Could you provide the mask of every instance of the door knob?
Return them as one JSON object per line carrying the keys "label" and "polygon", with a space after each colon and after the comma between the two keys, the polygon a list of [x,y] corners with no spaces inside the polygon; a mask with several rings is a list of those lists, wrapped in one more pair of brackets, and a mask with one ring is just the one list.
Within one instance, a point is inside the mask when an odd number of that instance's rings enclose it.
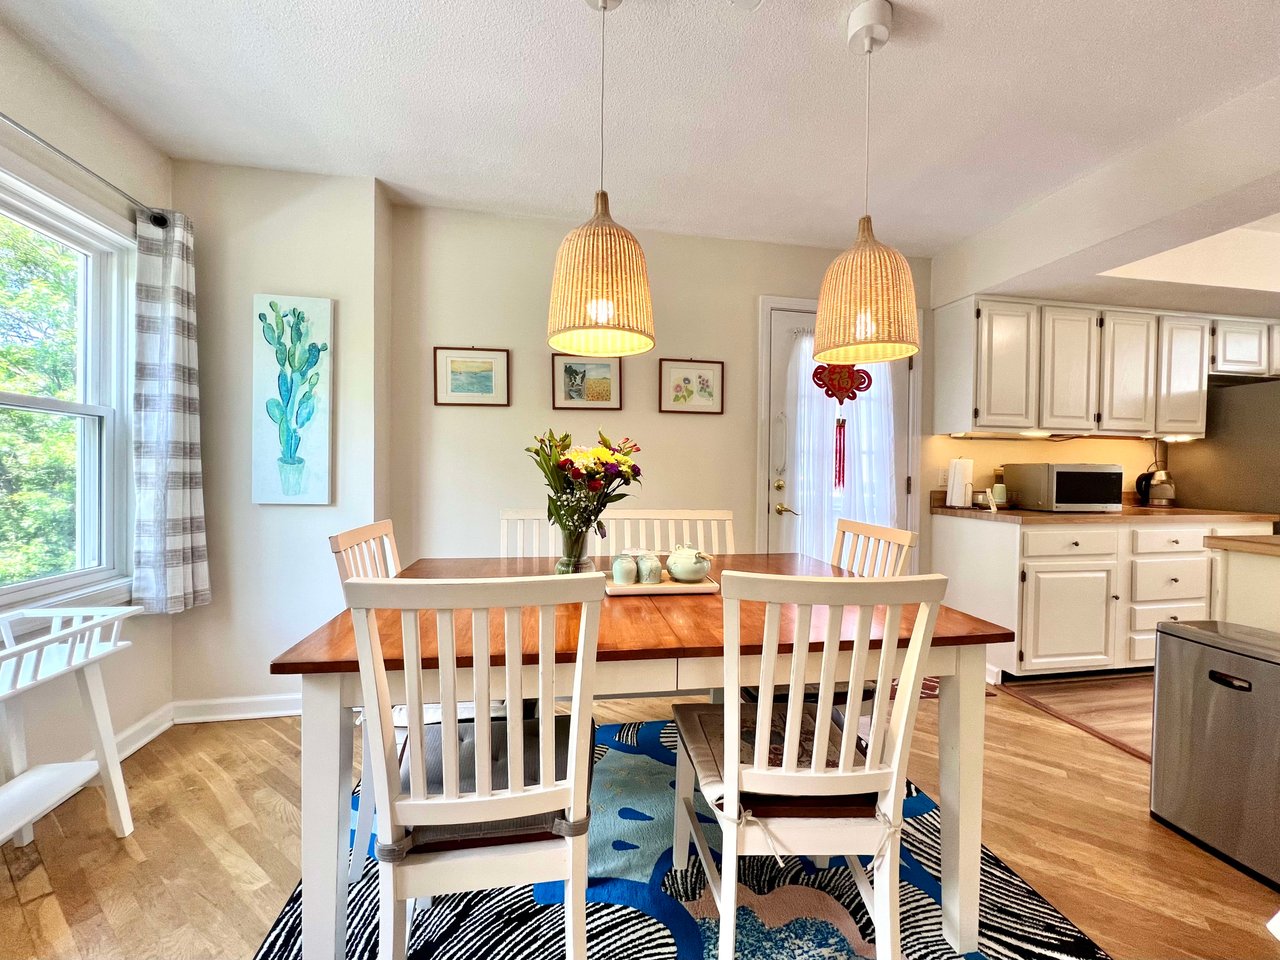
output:
{"label": "door knob", "polygon": [[773,486],[774,491],[781,491],[785,489],[785,481],[780,478],[774,481]]}
{"label": "door knob", "polygon": [[789,513],[799,517],[799,513],[784,504],[780,503],[775,505],[774,510],[775,514],[779,516]]}

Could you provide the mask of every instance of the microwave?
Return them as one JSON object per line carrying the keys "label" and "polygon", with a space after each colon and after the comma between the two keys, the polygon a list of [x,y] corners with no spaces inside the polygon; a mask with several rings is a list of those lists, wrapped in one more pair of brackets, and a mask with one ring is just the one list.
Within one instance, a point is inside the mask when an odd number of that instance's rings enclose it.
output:
{"label": "microwave", "polygon": [[1070,464],[1031,463],[1027,464],[1005,464],[1004,480],[1012,506],[1021,509],[1061,512],[1121,512],[1122,506],[1123,472],[1121,466],[1114,464]]}

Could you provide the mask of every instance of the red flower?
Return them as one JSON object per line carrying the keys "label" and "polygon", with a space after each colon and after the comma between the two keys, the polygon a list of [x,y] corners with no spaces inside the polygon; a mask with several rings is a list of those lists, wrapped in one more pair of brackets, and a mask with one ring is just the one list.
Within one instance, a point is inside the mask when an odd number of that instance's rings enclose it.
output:
{"label": "red flower", "polygon": [[559,461],[558,465],[562,470],[569,471],[573,465],[573,461],[568,458],[564,458]]}
{"label": "red flower", "polygon": [[581,480],[584,474],[580,469],[575,467],[570,470],[570,475],[572,479],[576,481]]}
{"label": "red flower", "polygon": [[589,491],[593,492],[597,492],[603,488],[604,484],[603,480],[599,479],[593,479],[588,482],[587,486]]}

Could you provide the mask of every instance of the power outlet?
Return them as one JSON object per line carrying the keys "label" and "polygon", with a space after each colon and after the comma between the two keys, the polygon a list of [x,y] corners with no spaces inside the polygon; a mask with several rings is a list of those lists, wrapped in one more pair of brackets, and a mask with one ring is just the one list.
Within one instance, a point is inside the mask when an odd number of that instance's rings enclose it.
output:
{"label": "power outlet", "polygon": [[940,468],[938,482],[938,488],[947,488],[949,481],[949,468]]}

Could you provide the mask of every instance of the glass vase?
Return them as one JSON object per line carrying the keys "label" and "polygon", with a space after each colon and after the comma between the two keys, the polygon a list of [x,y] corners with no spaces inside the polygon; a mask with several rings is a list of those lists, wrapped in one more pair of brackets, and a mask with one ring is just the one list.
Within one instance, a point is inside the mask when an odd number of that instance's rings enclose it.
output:
{"label": "glass vase", "polygon": [[592,559],[586,556],[588,545],[589,528],[575,534],[565,534],[563,540],[563,555],[557,562],[555,568],[555,574],[569,574],[595,571],[595,565]]}

